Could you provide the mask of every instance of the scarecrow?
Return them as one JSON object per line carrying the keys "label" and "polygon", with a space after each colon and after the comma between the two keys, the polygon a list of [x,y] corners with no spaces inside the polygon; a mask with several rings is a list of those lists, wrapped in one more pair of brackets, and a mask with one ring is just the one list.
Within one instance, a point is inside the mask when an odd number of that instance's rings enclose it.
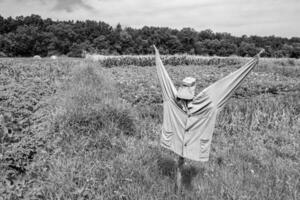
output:
{"label": "scarecrow", "polygon": [[159,53],[155,46],[154,46],[156,54],[156,65],[158,77],[162,89],[163,103],[163,122],[161,138],[160,142],[162,146],[174,152],[179,155],[177,175],[177,187],[180,188],[181,170],[184,163],[184,158],[187,158],[191,160],[204,162],[209,160],[209,155],[213,131],[218,113],[229,99],[244,79],[258,63],[259,57],[264,50],[262,50],[253,58],[247,63],[236,71],[219,80],[203,90],[199,94],[195,95],[196,79],[191,77],[184,78],[181,85],[177,91],[166,70],[160,58]]}

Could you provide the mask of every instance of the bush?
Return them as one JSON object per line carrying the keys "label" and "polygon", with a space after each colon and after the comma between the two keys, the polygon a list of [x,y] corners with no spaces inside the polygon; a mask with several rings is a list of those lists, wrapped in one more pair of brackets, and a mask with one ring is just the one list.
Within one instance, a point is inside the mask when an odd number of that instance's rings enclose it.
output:
{"label": "bush", "polygon": [[7,55],[3,52],[0,51],[0,58],[3,57],[7,57]]}

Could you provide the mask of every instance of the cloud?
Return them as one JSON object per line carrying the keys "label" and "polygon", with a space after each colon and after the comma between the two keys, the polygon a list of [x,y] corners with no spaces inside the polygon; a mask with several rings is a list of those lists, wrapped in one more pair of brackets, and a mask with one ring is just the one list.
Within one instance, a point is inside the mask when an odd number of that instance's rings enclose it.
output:
{"label": "cloud", "polygon": [[70,12],[74,11],[75,7],[79,7],[89,10],[93,10],[93,6],[92,8],[89,4],[84,3],[83,0],[57,0],[56,4],[53,9],[54,10],[64,10],[68,12]]}
{"label": "cloud", "polygon": [[[52,10],[61,11],[65,11],[70,12],[74,11],[76,7],[83,8],[89,10],[93,10],[93,7],[87,3],[82,0],[55,0],[54,3],[54,7],[52,7]],[[43,4],[44,5],[49,4],[53,5],[53,2],[51,2],[47,0],[16,0],[22,3],[35,3],[39,2]],[[4,0],[0,0],[0,2],[2,1],[6,1]]]}

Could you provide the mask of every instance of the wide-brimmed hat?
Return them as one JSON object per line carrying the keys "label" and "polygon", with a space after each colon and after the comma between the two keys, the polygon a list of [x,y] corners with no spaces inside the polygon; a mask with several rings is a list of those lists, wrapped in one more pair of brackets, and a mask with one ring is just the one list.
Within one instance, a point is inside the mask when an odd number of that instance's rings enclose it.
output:
{"label": "wide-brimmed hat", "polygon": [[192,100],[194,98],[196,85],[196,79],[192,77],[186,77],[186,78],[182,80],[182,85],[179,87],[177,95],[178,98],[188,100]]}

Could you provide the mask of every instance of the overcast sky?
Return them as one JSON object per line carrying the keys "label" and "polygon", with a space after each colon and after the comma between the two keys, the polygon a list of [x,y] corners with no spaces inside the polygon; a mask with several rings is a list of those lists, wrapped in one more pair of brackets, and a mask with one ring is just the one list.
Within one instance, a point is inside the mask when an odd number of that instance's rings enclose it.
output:
{"label": "overcast sky", "polygon": [[150,26],[156,26],[176,28],[191,27],[198,31],[206,29],[211,29],[215,32],[228,32],[236,36],[247,35],[255,35],[266,36],[271,35],[289,37],[300,37],[300,0],[51,0],[0,0],[0,13],[3,17],[36,14],[40,15],[44,18],[49,17],[53,19],[68,20],[68,19],[79,20],[91,19],[92,20],[103,21],[113,26],[119,23],[124,27],[129,26],[138,28],[145,25]]}

